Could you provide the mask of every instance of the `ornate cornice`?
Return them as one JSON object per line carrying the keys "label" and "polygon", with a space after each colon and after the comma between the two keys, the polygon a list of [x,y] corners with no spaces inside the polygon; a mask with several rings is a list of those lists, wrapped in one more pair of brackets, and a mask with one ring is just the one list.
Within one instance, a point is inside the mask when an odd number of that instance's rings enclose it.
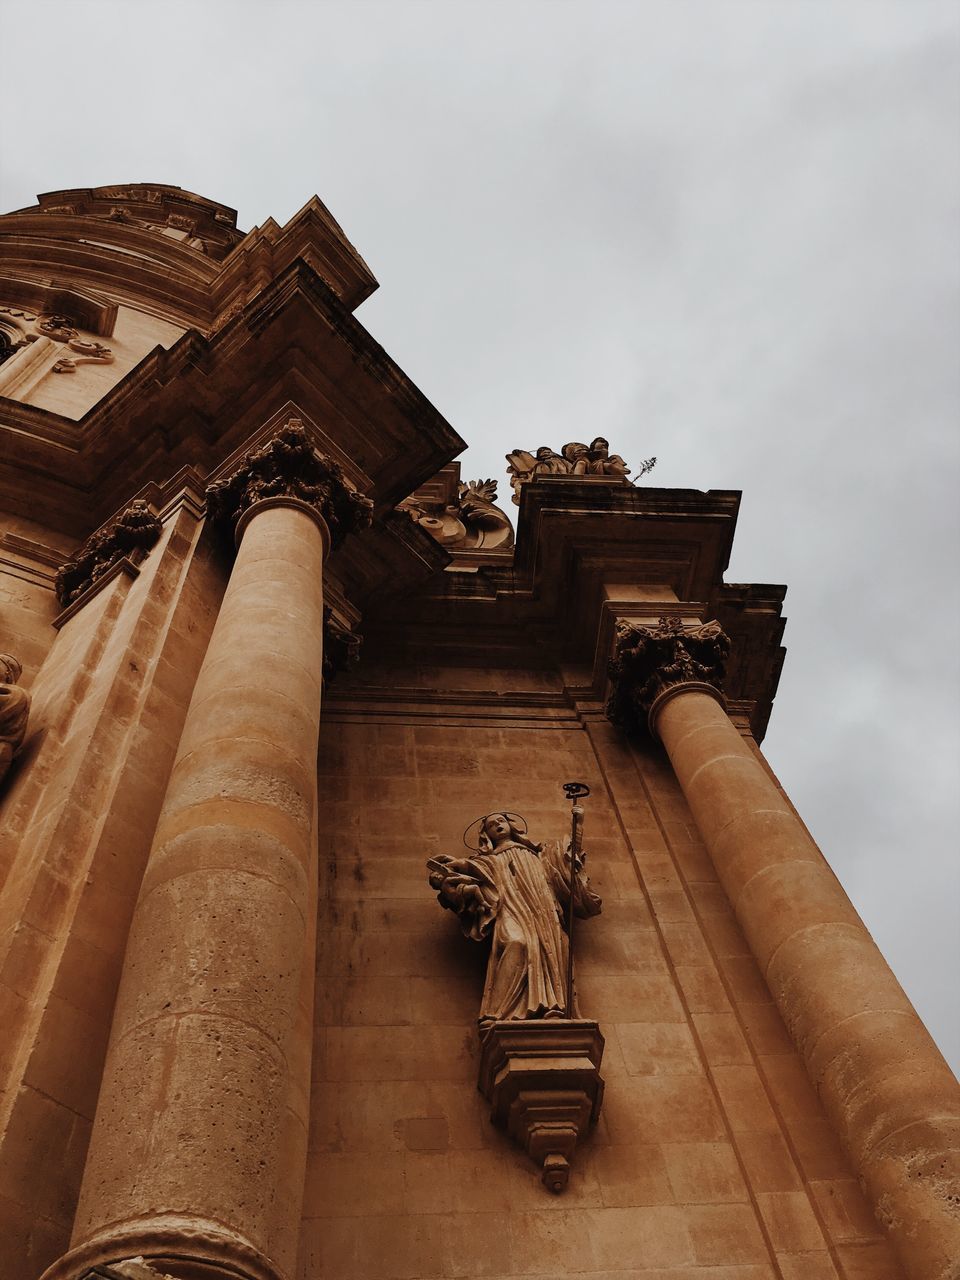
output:
{"label": "ornate cornice", "polygon": [[696,686],[719,697],[731,645],[728,637],[716,621],[687,628],[678,619],[661,617],[656,627],[641,626],[620,618],[616,625],[614,653],[607,667],[612,686],[606,707],[607,716],[615,723],[634,730],[647,726],[653,732],[651,712],[657,702],[673,692],[689,686]]}
{"label": "ornate cornice", "polygon": [[246,454],[240,466],[229,475],[212,483],[206,491],[208,509],[213,519],[235,528],[243,515],[257,503],[273,499],[291,499],[306,504],[322,519],[329,531],[332,548],[339,546],[348,533],[371,525],[373,504],[349,481],[339,464],[313,446],[300,419],[292,417],[268,443]]}
{"label": "ornate cornice", "polygon": [[74,556],[61,565],[56,574],[55,589],[61,606],[67,607],[127,556],[135,560],[143,557],[157,542],[162,528],[161,522],[142,499],[136,499],[115,519],[92,535]]}

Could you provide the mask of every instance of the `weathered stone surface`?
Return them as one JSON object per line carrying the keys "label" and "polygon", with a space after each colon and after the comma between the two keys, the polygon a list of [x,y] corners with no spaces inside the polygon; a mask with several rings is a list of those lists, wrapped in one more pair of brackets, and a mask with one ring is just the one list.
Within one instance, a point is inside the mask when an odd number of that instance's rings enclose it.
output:
{"label": "weathered stone surface", "polygon": [[236,526],[247,511],[265,500],[294,499],[312,508],[323,520],[329,530],[332,548],[338,547],[350,532],[371,525],[373,504],[347,478],[339,464],[322,454],[311,442],[300,419],[291,418],[268,443],[248,453],[234,472],[213,482],[206,492],[208,508],[213,518]]}
{"label": "weathered stone surface", "polygon": [[608,667],[611,689],[606,708],[608,717],[615,723],[633,730],[646,729],[651,710],[657,700],[669,691],[694,682],[711,687],[720,693],[730,650],[730,640],[715,621],[689,628],[676,618],[661,617],[656,627],[640,626],[625,620],[619,620],[616,625],[614,651]]}
{"label": "weathered stone surface", "polygon": [[120,561],[126,557],[142,558],[157,542],[161,533],[160,521],[143,500],[137,499],[114,520],[90,537],[73,557],[61,565],[57,572],[55,585],[59,603],[64,607],[71,604],[92,587]]}
{"label": "weathered stone surface", "polygon": [[[909,1005],[879,977],[866,937],[758,756],[782,661],[782,587],[725,584],[740,495],[635,487],[604,440],[510,456],[519,505],[516,541],[486,482],[461,487],[455,456],[464,443],[351,314],[376,283],[320,201],[244,237],[223,205],[155,183],[52,194],[0,223],[0,605],[6,646],[23,661],[33,702],[23,750],[0,791],[0,1270],[5,1280],[127,1279],[382,1280],[386,1277],[670,1275],[671,1280],[808,1280],[902,1276],[884,1232],[905,1240],[915,1274],[936,1275],[945,1248],[934,1221],[950,1197],[950,1124],[930,1109],[945,1087]],[[582,1072],[560,1049],[575,1020],[511,1017],[480,1045],[474,1027],[488,959],[429,898],[422,863],[458,846],[466,815],[502,808],[526,814],[534,831],[562,837],[570,818],[558,784],[574,776],[590,785],[590,871],[604,914],[576,933],[578,1001],[605,1034],[603,1113],[594,1125],[598,1056],[586,1045]],[[107,568],[58,615],[52,571],[136,496],[164,526],[140,566]],[[602,707],[618,618],[631,627],[626,721],[640,725],[651,703],[664,742],[608,722]],[[732,643],[720,712],[718,638],[697,650],[694,627],[638,646],[661,619],[715,618]],[[692,735],[667,730],[687,698],[692,668],[713,711]],[[501,1130],[476,1082],[506,1042],[501,1099],[512,1098]],[[523,1147],[571,1164],[563,1198],[544,1195]],[[365,522],[369,507],[350,492],[375,500],[374,527],[323,558],[324,532]],[[240,554],[206,522],[202,490],[209,480]],[[553,1058],[521,1053],[523,1037],[551,1038]],[[283,433],[298,418],[309,447]]]}
{"label": "weathered stone surface", "polygon": [[[515,813],[490,812],[467,829],[476,832],[478,841],[473,857],[458,860],[442,853],[428,860],[429,884],[436,890],[439,903],[457,914],[465,936],[491,944],[479,1021],[482,1036],[495,1023],[507,1020],[570,1018],[573,1008],[572,994],[568,989],[568,943],[564,922],[570,909],[583,918],[600,913],[601,898],[589,888],[581,854],[556,843],[534,843],[526,833],[526,823]],[[571,856],[577,863],[571,886]]]}
{"label": "weathered stone surface", "polygon": [[653,707],[654,722],[740,924],[831,1121],[851,1155],[876,1214],[889,1233],[910,1277],[948,1278],[960,1253],[960,1222],[955,1209],[960,1188],[960,1087],[812,840],[714,698],[703,692],[695,680]]}

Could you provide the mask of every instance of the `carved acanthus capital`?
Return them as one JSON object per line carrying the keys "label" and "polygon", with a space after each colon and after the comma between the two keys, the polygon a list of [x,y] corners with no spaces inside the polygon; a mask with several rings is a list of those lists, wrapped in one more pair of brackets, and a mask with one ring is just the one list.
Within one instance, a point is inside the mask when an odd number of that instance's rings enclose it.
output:
{"label": "carved acanthus capital", "polygon": [[0,782],[4,778],[21,747],[25,736],[29,714],[30,695],[18,685],[22,670],[20,662],[10,654],[0,654]]}
{"label": "carved acanthus capital", "polygon": [[678,619],[661,617],[656,627],[643,626],[621,619],[617,621],[614,651],[607,670],[613,687],[605,711],[614,723],[633,729],[649,725],[649,716],[656,700],[668,690],[691,684],[705,686],[720,693],[731,645],[729,639],[715,620],[695,627],[685,627]]}
{"label": "carved acanthus capital", "polygon": [[72,558],[64,563],[57,572],[55,583],[56,595],[62,607],[68,606],[124,558],[140,559],[156,544],[162,529],[161,522],[144,501],[137,498],[113,521],[92,535]]}
{"label": "carved acanthus capital", "polygon": [[325,606],[323,626],[323,655],[322,672],[325,685],[329,685],[339,672],[351,670],[359,662],[362,637],[339,622],[329,606]]}
{"label": "carved acanthus capital", "polygon": [[208,486],[206,493],[208,509],[214,519],[235,525],[247,510],[263,500],[283,498],[297,500],[311,507],[324,521],[329,531],[332,547],[337,547],[349,533],[371,525],[373,504],[348,479],[339,464],[316,449],[309,439],[300,419],[291,418],[267,444],[248,453],[234,472]]}

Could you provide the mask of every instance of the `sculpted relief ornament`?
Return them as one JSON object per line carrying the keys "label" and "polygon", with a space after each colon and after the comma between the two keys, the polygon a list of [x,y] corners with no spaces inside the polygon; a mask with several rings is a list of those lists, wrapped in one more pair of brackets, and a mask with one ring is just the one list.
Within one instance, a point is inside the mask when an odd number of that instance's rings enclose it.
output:
{"label": "sculpted relief ornament", "polygon": [[56,574],[55,589],[61,607],[70,605],[122,560],[128,558],[136,562],[143,558],[159,539],[162,528],[161,522],[144,501],[137,498],[113,521],[92,535],[72,558],[62,564]]}
{"label": "sculpted relief ornament", "polygon": [[336,548],[351,531],[370,526],[374,504],[352,484],[338,463],[320,452],[310,441],[300,419],[292,417],[267,444],[248,453],[234,472],[208,486],[206,493],[208,510],[214,519],[235,524],[245,512],[259,502],[279,498],[296,499],[311,507],[321,516],[329,530],[332,548]]}
{"label": "sculpted relief ornament", "polygon": [[20,750],[26,733],[30,704],[30,695],[17,685],[23,670],[20,663],[13,655],[0,654],[0,783],[4,779],[14,758]]}
{"label": "sculpted relief ornament", "polygon": [[[534,455],[525,450],[517,449],[506,455],[511,482],[514,491],[513,502],[519,504],[523,484],[542,477],[571,476],[580,478],[599,477],[617,477],[624,479],[631,473],[621,456],[609,453],[609,443],[605,438],[597,437],[588,445],[578,442],[567,443],[558,454],[549,446],[539,446]],[[652,470],[656,463],[656,456],[643,461],[638,471],[638,478]]]}
{"label": "sculpted relief ornament", "polygon": [[398,504],[397,510],[404,512],[437,541],[451,550],[483,550],[506,549],[513,545],[514,535],[512,526],[507,516],[495,505],[498,483],[494,478],[458,483],[456,503],[431,502],[420,496],[411,495]]}
{"label": "sculpted relief ornament", "polygon": [[612,688],[606,707],[607,716],[615,723],[630,729],[638,729],[646,725],[654,703],[669,690],[692,684],[708,688],[719,698],[731,646],[729,638],[716,621],[688,627],[678,619],[661,617],[656,627],[643,626],[621,619],[617,622],[613,656],[608,667]]}

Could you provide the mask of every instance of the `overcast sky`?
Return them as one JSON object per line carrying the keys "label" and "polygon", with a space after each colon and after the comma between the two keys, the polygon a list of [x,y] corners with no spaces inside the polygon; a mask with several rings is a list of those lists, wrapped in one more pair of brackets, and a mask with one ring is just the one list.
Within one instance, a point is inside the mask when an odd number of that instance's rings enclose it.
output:
{"label": "overcast sky", "polygon": [[173,182],[236,207],[244,230],[272,215],[282,224],[314,192],[329,206],[382,284],[358,316],[469,442],[464,476],[503,476],[506,451],[605,435],[630,464],[656,453],[655,484],[744,490],[729,581],[788,583],[785,669],[764,750],[954,1069],[960,1064],[960,741],[958,554],[960,543],[959,7],[920,0],[652,0],[294,3],[0,0],[5,50],[1,207],[24,207],[42,190],[130,181]]}

